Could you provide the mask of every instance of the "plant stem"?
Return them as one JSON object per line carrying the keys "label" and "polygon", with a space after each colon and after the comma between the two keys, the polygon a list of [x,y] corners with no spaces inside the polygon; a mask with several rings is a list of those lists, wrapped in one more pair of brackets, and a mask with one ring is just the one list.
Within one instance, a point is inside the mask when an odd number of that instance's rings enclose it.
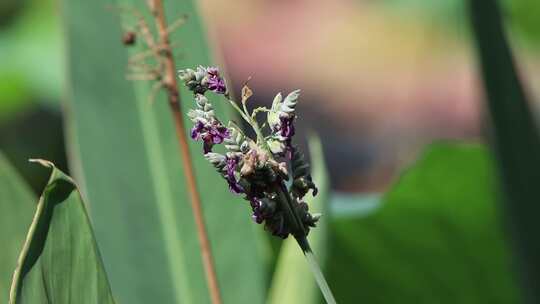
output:
{"label": "plant stem", "polygon": [[243,101],[242,106],[243,104],[243,110],[239,107],[235,101],[227,97],[227,99],[232,106],[252,128],[253,130],[256,134],[258,143],[262,145],[262,146],[266,151],[270,152],[270,149],[265,139],[255,118],[251,117],[248,110],[246,105]]}
{"label": "plant stem", "polygon": [[164,57],[164,68],[163,83],[167,92],[169,104],[174,119],[176,132],[181,154],[185,177],[197,230],[203,264],[211,300],[213,304],[221,304],[222,302],[216,273],[207,232],[203,216],[202,206],[200,196],[197,187],[183,120],[183,117],[180,104],[180,98],[177,86],[174,59],[172,53],[162,2],[161,0],[148,0],[149,7],[155,19],[162,49],[161,55]]}
{"label": "plant stem", "polygon": [[326,280],[316,260],[314,253],[309,249],[308,251],[304,251],[304,255],[308,263],[317,283],[325,299],[328,304],[336,304],[336,301]]}
{"label": "plant stem", "polygon": [[[284,213],[285,219],[291,227],[291,232],[301,246],[303,251],[308,250],[309,246],[303,248],[302,245],[305,239],[306,231],[302,223],[294,209],[291,198],[290,197],[288,191],[287,192],[284,185],[281,181],[276,185],[274,187],[274,191],[277,196],[277,201],[281,204],[281,208]],[[307,245],[307,240],[305,242]]]}
{"label": "plant stem", "polygon": [[229,102],[233,107],[241,116],[247,123],[251,125],[251,120],[247,115],[236,103],[236,102],[231,99],[227,98],[227,99]]}
{"label": "plant stem", "polygon": [[251,119],[251,117],[248,110],[246,104],[246,102],[243,98],[242,101],[242,105],[243,109],[247,116],[249,116]]}
{"label": "plant stem", "polygon": [[259,144],[261,144],[263,148],[271,154],[271,151],[269,146],[265,139],[264,135],[263,135],[257,122],[256,119],[252,119],[253,127],[254,130],[257,136],[257,137]]}
{"label": "plant stem", "polygon": [[285,188],[282,182],[273,188],[278,197],[278,201],[281,205],[287,220],[293,229],[292,233],[295,238],[305,257],[322,294],[328,304],[335,304],[336,301],[326,280],[316,260],[308,240],[307,239],[305,227],[295,211],[292,204],[292,200],[288,192]]}

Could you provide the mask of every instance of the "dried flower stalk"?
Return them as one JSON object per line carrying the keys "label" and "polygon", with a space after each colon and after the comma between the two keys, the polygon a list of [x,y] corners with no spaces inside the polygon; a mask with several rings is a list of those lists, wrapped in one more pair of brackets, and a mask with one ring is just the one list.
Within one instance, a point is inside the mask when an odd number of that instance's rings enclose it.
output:
{"label": "dried flower stalk", "polygon": [[[222,302],[210,244],[206,227],[204,220],[200,195],[198,191],[184,125],[176,76],[175,64],[169,34],[183,23],[186,18],[182,17],[168,26],[166,20],[161,0],[147,0],[147,4],[154,19],[158,35],[157,39],[155,39],[144,17],[135,9],[122,7],[121,9],[132,13],[137,19],[137,26],[133,29],[126,32],[122,39],[123,43],[128,46],[135,44],[137,36],[141,36],[148,49],[129,58],[128,66],[130,73],[128,79],[137,80],[156,81],[151,90],[150,101],[153,101],[158,91],[163,89],[167,92],[168,103],[172,113],[189,195],[195,221],[200,246],[200,250],[211,300],[213,304],[221,304]],[[146,59],[150,57],[157,62],[156,66],[146,63]]]}

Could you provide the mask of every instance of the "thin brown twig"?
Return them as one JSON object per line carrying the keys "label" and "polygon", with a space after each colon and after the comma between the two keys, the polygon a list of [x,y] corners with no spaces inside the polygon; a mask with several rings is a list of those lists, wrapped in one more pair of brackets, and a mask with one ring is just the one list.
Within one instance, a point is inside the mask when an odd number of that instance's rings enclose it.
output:
{"label": "thin brown twig", "polygon": [[182,16],[175,21],[169,25],[168,24],[167,30],[168,34],[170,34],[176,30],[178,28],[184,24],[187,20],[187,15],[183,15],[185,16]]}
{"label": "thin brown twig", "polygon": [[188,189],[190,197],[198,235],[203,263],[211,299],[213,304],[221,304],[222,302],[208,236],[203,216],[201,201],[197,187],[183,120],[183,117],[181,109],[179,92],[177,86],[176,73],[173,55],[170,45],[169,32],[164,13],[162,0],[148,0],[148,4],[152,14],[154,16],[159,37],[159,45],[163,47],[163,51],[159,52],[163,59],[164,68],[163,73],[163,86],[167,92],[169,105],[174,119],[178,142],[180,147],[181,156]]}
{"label": "thin brown twig", "polygon": [[154,102],[156,97],[159,92],[163,87],[163,83],[161,82],[155,82],[150,91],[150,94],[148,100],[148,102],[151,106]]}

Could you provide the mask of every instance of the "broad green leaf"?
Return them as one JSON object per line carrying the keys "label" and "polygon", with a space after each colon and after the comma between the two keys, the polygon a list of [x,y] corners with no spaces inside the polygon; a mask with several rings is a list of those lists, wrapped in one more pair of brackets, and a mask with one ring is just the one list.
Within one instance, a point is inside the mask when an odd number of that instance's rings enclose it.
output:
{"label": "broad green leaf", "polygon": [[[300,304],[305,303],[316,303],[322,297],[306,260],[302,252],[294,238],[290,237],[284,241],[279,255],[275,272],[273,277],[268,302],[269,304],[290,303]],[[313,178],[319,189],[319,193],[317,197],[306,196],[306,201],[310,206],[310,212],[323,214],[316,228],[311,229],[308,239],[321,267],[323,266],[325,261],[327,248],[327,225],[329,218],[327,202],[329,186],[327,177],[322,148],[319,138],[313,137],[309,141],[312,162]],[[333,287],[330,281],[330,287]]]}
{"label": "broad green leaf", "polygon": [[13,272],[16,268],[18,255],[23,245],[27,230],[31,222],[33,213],[35,208],[35,198],[29,188],[15,170],[8,162],[1,152],[0,154],[0,244],[2,244],[2,251],[0,261],[0,302],[5,303],[8,301],[9,290]]}
{"label": "broad green leaf", "polygon": [[438,144],[429,148],[416,164],[403,175],[383,198],[382,206],[375,212],[359,218],[339,218],[332,222],[331,251],[326,264],[338,303],[519,303],[507,246],[496,207],[497,194],[494,168],[489,151],[478,144]]}
{"label": "broad green leaf", "polygon": [[479,61],[487,100],[487,110],[490,114],[491,142],[497,156],[504,193],[504,214],[508,220],[519,257],[518,265],[523,276],[524,287],[531,303],[540,301],[540,238],[538,234],[540,226],[537,216],[540,212],[540,206],[537,202],[540,195],[538,184],[540,180],[540,134],[538,128],[538,118],[534,114],[518,75],[511,49],[505,37],[503,16],[499,9],[497,1],[487,0],[480,3],[476,1],[469,1],[471,20],[477,44]]}
{"label": "broad green leaf", "polygon": [[19,257],[17,267],[14,274],[10,292],[10,303],[52,303],[59,304],[78,303],[83,304],[90,303],[101,304],[114,303],[112,295],[86,210],[77,187],[70,177],[54,167],[52,163],[41,160],[35,160],[39,163],[52,169],[52,173],[40,199],[23,247]]}
{"label": "broad green leaf", "polygon": [[540,46],[540,19],[537,17],[540,13],[540,2],[533,0],[525,0],[517,1],[507,0],[502,2],[504,8],[509,9],[504,13],[509,13],[510,17],[509,23],[513,26],[512,29],[517,31],[525,37],[528,38],[528,41],[533,42],[537,48]]}
{"label": "broad green leaf", "polygon": [[[132,27],[136,21],[131,15],[120,15],[105,8],[121,4],[131,5],[148,16],[146,1],[70,0],[63,3],[67,36],[68,72],[68,103],[66,109],[69,154],[72,168],[82,185],[88,199],[96,233],[115,295],[121,303],[208,303],[209,299],[200,255],[198,242],[171,115],[163,91],[156,96],[154,104],[149,103],[151,83],[126,81],[125,76],[128,51],[121,43],[121,23]],[[240,198],[229,193],[226,183],[203,157],[200,143],[191,142],[191,149],[218,274],[218,278],[225,303],[262,303],[265,297],[266,273],[265,264],[257,237],[262,229],[251,221],[249,204]],[[175,50],[178,69],[211,64],[210,51],[205,41],[205,34],[195,7],[195,1],[164,1],[169,24],[182,15],[188,14],[188,21],[172,34],[171,41],[179,43]],[[184,113],[193,105],[192,94],[180,87]],[[226,122],[226,104],[219,100],[212,99],[216,113]],[[135,46],[129,54],[144,51],[143,47]],[[192,125],[185,117],[186,126]]]}

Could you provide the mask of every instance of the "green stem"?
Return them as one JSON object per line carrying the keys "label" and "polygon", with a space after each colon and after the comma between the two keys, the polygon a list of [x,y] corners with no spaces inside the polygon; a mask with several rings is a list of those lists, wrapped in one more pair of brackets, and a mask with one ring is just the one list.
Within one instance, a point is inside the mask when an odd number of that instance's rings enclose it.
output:
{"label": "green stem", "polygon": [[284,188],[282,182],[280,185],[276,185],[274,189],[278,197],[278,200],[292,229],[292,233],[305,256],[311,271],[323,296],[328,304],[335,304],[336,301],[322,272],[317,262],[306,236],[306,231],[302,222],[295,211],[292,204],[292,200],[288,192]]}
{"label": "green stem", "polygon": [[[278,196],[277,201],[281,204],[280,208],[284,211],[285,219],[291,227],[291,232],[295,237],[299,243],[301,247],[303,243],[307,244],[307,239],[304,243],[306,232],[302,222],[294,210],[294,208],[292,205],[292,201],[288,193],[284,188],[283,182],[281,182],[274,186],[274,190],[277,196]],[[304,251],[309,249],[309,246],[301,249]]]}
{"label": "green stem", "polygon": [[242,100],[242,103],[241,101],[243,109],[247,116],[248,115],[249,117],[249,112],[247,108],[245,100]]}
{"label": "green stem", "polygon": [[316,260],[314,253],[310,249],[304,252],[304,254],[317,283],[325,299],[328,304],[336,304],[336,301],[328,284]]}
{"label": "green stem", "polygon": [[256,120],[251,117],[250,116],[245,103],[242,103],[243,107],[243,110],[238,106],[236,102],[229,98],[226,98],[233,107],[241,116],[252,128],[256,134],[257,138],[257,142],[266,150],[270,153],[270,148],[267,143],[264,137]]}
{"label": "green stem", "polygon": [[255,131],[258,141],[262,146],[265,150],[271,154],[270,148],[267,143],[264,136],[261,131],[259,126],[255,119],[252,119],[252,126],[254,131]]}
{"label": "green stem", "polygon": [[247,115],[247,114],[243,112],[237,104],[233,100],[229,99],[227,99],[229,102],[233,107],[241,116],[247,123],[251,125],[251,120]]}

